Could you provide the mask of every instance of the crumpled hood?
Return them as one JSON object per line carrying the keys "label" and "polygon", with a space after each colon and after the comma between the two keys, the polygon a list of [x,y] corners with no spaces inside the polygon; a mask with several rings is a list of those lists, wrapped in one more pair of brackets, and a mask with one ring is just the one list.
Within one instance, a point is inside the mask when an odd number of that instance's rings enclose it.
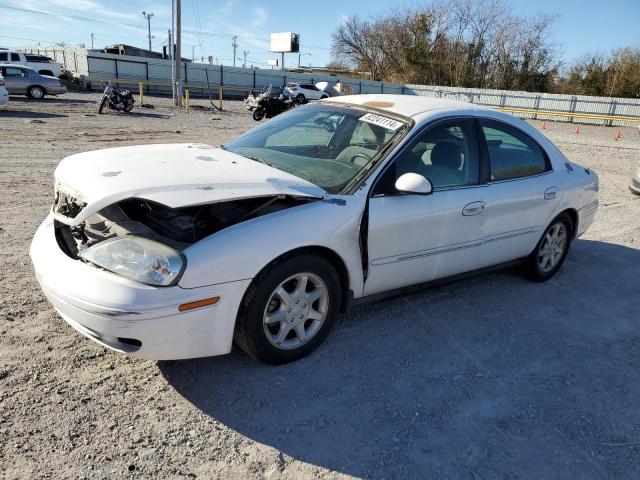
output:
{"label": "crumpled hood", "polygon": [[284,195],[321,198],[327,194],[325,190],[303,179],[261,163],[218,148],[202,144],[157,144],[114,148],[87,152],[70,156],[61,161],[54,173],[56,192],[68,195],[87,205],[73,218],[66,217],[58,213],[56,219],[69,225],[76,225],[103,208],[128,198],[140,198],[156,202],[173,208],[247,198],[277,195]]}

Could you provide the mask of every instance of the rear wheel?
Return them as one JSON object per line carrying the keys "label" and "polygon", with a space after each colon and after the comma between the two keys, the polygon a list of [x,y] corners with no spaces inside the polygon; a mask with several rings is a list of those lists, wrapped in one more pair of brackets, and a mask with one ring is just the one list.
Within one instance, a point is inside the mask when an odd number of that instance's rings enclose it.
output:
{"label": "rear wheel", "polygon": [[564,213],[552,221],[538,243],[534,251],[530,254],[525,263],[526,272],[532,280],[541,282],[549,279],[560,269],[568,253],[570,246],[573,233],[573,225],[569,216]]}
{"label": "rear wheel", "polygon": [[133,98],[127,98],[124,103],[123,110],[128,113],[129,112],[133,109],[134,103],[134,102]]}
{"label": "rear wheel", "polygon": [[255,278],[244,297],[238,316],[235,337],[237,344],[249,355],[263,362],[271,364],[284,364],[308,355],[324,341],[336,320],[340,303],[341,288],[339,276],[331,264],[323,258],[310,254],[302,254],[279,261],[268,267]]}
{"label": "rear wheel", "polygon": [[44,98],[46,93],[45,89],[43,87],[39,86],[32,86],[28,89],[27,94],[27,96],[32,99],[36,100],[40,100]]}

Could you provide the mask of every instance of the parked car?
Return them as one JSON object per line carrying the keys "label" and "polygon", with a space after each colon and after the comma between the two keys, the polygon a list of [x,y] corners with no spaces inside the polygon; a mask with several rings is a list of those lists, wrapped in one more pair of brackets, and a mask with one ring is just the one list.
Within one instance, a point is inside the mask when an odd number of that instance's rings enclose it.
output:
{"label": "parked car", "polygon": [[0,76],[0,106],[2,105],[6,105],[9,101],[9,94],[5,87],[4,77]]}
{"label": "parked car", "polygon": [[293,82],[288,82],[285,89],[290,96],[297,99],[299,103],[305,103],[309,100],[316,100],[329,98],[328,94],[312,84],[301,84]]}
{"label": "parked car", "polygon": [[640,195],[640,161],[636,166],[636,167],[632,175],[630,184],[629,186],[632,192]]}
{"label": "parked car", "polygon": [[17,64],[26,66],[31,68],[41,75],[56,77],[62,76],[65,72],[64,66],[62,64],[54,62],[51,58],[37,54],[32,54],[7,50],[0,50],[0,63],[5,64]]}
{"label": "parked car", "polygon": [[76,330],[106,347],[131,356],[152,359],[176,359],[226,354],[234,341],[252,356],[267,363],[286,363],[311,353],[327,336],[339,313],[351,304],[387,295],[426,283],[521,262],[530,278],[538,282],[551,278],[563,264],[573,240],[583,234],[591,224],[597,209],[598,175],[570,161],[541,133],[520,119],[492,109],[444,99],[395,95],[356,95],[300,106],[265,122],[218,149],[204,144],[167,144],[114,148],[72,155],[61,161],[55,172],[55,195],[53,208],[36,233],[29,252],[42,290],[62,317]]}
{"label": "parked car", "polygon": [[4,78],[6,88],[10,95],[26,95],[30,98],[38,100],[42,99],[47,95],[59,95],[67,92],[66,88],[59,79],[54,77],[41,75],[32,69],[28,67],[14,65],[0,64],[0,73]]}

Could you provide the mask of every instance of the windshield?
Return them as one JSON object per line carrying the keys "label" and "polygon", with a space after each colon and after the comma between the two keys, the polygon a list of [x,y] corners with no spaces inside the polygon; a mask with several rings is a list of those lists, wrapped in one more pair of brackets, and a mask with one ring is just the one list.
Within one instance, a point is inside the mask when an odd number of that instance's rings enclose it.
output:
{"label": "windshield", "polygon": [[362,109],[320,104],[297,107],[268,121],[260,126],[247,132],[222,148],[232,152],[264,163],[314,183],[330,193],[339,193],[373,163],[381,151],[397,136],[406,131],[406,124],[387,115],[368,112]]}

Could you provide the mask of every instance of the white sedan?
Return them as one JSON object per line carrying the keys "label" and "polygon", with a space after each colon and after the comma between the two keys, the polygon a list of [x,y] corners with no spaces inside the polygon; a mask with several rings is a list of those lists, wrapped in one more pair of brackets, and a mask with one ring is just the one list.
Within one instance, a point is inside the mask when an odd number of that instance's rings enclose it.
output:
{"label": "white sedan", "polygon": [[326,338],[340,311],[354,303],[447,278],[522,261],[531,280],[546,281],[560,269],[573,241],[591,225],[597,209],[598,178],[593,172],[570,162],[546,137],[517,117],[471,104],[414,96],[364,95],[343,97],[294,109],[244,134],[218,149],[204,144],[149,145],[109,149],[73,155],[63,160],[55,171],[55,200],[52,210],[35,235],[30,253],[41,288],[61,316],[77,331],[105,346],[131,356],[152,359],[176,359],[228,354],[234,340],[250,355],[267,363],[284,363],[306,356]]}

